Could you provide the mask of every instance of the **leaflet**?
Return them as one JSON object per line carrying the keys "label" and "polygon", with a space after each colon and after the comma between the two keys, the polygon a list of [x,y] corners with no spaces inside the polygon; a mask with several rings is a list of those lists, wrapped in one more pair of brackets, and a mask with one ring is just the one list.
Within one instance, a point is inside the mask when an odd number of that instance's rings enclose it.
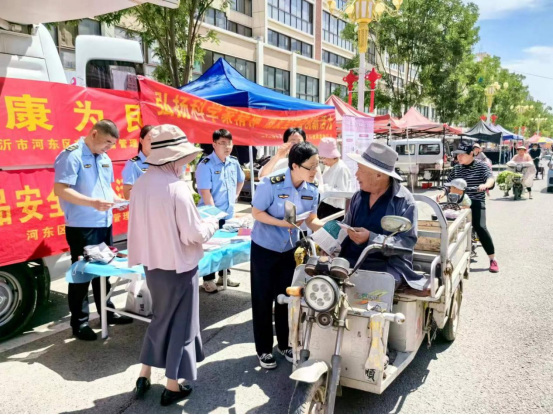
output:
{"label": "leaflet", "polygon": [[229,215],[226,212],[222,211],[214,206],[209,206],[205,205],[205,206],[198,207],[198,210],[202,219],[219,219],[217,220],[223,219]]}

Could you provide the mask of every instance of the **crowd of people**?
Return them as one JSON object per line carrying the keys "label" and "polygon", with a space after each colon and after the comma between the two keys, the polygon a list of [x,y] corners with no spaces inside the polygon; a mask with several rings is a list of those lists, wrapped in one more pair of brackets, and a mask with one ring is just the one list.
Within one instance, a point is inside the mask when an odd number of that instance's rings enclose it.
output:
{"label": "crowd of people", "polygon": [[[167,381],[160,404],[167,405],[187,397],[192,391],[189,384],[179,383],[179,379],[194,380],[197,375],[196,364],[204,359],[199,320],[199,283],[198,264],[203,255],[202,245],[235,214],[235,206],[245,178],[238,160],[231,155],[233,144],[231,132],[223,129],[213,132],[213,151],[197,162],[196,181],[201,205],[214,206],[228,215],[221,220],[202,219],[194,201],[192,190],[182,177],[185,166],[200,156],[202,149],[190,143],[182,129],[172,125],[144,126],[141,132],[139,154],[127,162],[123,171],[124,197],[129,200],[128,256],[129,266],[143,264],[152,298],[153,317],[145,335],[140,358],[142,365],[135,389],[138,398],[150,390],[151,367],[164,368]],[[291,284],[296,264],[294,254],[299,236],[297,227],[306,226],[314,232],[324,225],[320,218],[345,210],[344,199],[331,197],[319,203],[323,193],[353,191],[352,174],[342,159],[335,138],[322,139],[318,148],[310,142],[302,128],[290,128],[283,133],[283,144],[259,173],[260,180],[252,201],[252,215],[255,220],[251,235],[251,295],[253,322],[253,338],[260,366],[272,370],[277,366],[273,345],[273,311],[278,353],[291,363],[294,357],[289,342],[287,306],[276,303],[276,299]],[[116,143],[119,133],[113,121],[103,120],[95,124],[87,136],[60,153],[55,162],[55,190],[65,214],[66,234],[73,263],[82,255],[84,246],[101,243],[112,244],[112,207],[123,200],[112,190],[113,168],[107,153]],[[413,195],[403,186],[395,168],[398,154],[385,144],[373,141],[363,153],[347,155],[358,165],[355,175],[360,190],[354,193],[343,220],[350,227],[339,254],[353,266],[368,243],[381,242],[389,235],[381,226],[381,218],[387,214],[407,217],[414,225],[410,231],[394,236],[394,245],[413,250],[417,240],[417,210]],[[448,187],[462,195],[463,206],[472,210],[473,225],[490,260],[490,272],[499,272],[493,241],[486,225],[485,191],[494,186],[493,175],[478,146],[461,144],[455,153],[459,162],[448,177]],[[374,253],[365,258],[361,268],[390,273],[395,278],[397,287],[404,284],[421,292],[428,290],[429,279],[413,271],[412,254],[397,255],[390,258]],[[69,284],[69,304],[73,334],[80,340],[96,340],[96,334],[88,325],[88,284]],[[295,203],[297,216],[306,218],[293,225],[284,219],[286,200]],[[209,293],[217,293],[220,281],[212,274],[203,276],[203,289]],[[133,319],[109,312],[108,324],[129,324]],[[92,282],[96,306],[100,309],[99,283],[96,278]],[[238,282],[230,280],[229,286],[238,286]]]}

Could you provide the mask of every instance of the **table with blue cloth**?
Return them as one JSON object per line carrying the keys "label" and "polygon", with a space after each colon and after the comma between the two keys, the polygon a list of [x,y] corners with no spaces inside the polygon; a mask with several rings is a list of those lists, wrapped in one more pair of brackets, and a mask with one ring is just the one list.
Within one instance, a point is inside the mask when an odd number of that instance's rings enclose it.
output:
{"label": "table with blue cloth", "polygon": [[[66,281],[70,283],[78,283],[87,282],[97,277],[101,278],[101,301],[102,307],[100,311],[102,326],[102,338],[108,338],[107,311],[113,311],[147,322],[151,322],[149,318],[107,307],[106,302],[112,295],[115,289],[122,280],[133,280],[137,275],[141,278],[145,278],[143,266],[129,267],[126,258],[115,257],[109,264],[92,263],[82,260],[74,263],[66,273]],[[223,270],[223,290],[227,289],[227,270],[239,264],[250,261],[251,239],[237,238],[237,232],[229,232],[220,230],[215,233],[214,238],[233,239],[229,244],[222,245],[212,250],[204,251],[204,257],[199,261],[198,269],[200,277]],[[117,282],[113,284],[110,292],[106,294],[106,280],[109,276],[118,278]]]}

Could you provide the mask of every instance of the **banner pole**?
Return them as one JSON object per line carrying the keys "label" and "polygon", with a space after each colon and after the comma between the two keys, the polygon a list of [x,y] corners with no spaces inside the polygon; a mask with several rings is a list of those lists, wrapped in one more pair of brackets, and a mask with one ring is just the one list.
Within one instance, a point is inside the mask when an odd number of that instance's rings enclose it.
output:
{"label": "banner pole", "polygon": [[252,202],[254,197],[255,189],[255,176],[254,167],[253,152],[253,148],[250,144],[249,149],[249,158],[250,176],[251,190],[251,194]]}

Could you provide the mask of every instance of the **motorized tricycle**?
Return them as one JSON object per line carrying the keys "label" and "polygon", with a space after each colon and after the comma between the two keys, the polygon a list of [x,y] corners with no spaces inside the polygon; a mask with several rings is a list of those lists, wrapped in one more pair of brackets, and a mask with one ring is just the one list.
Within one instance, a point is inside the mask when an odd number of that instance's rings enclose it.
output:
{"label": "motorized tricycle", "polygon": [[[427,276],[431,282],[429,292],[423,293],[401,288],[396,290],[394,277],[387,273],[358,269],[369,253],[380,252],[386,256],[408,253],[404,249],[389,244],[389,236],[383,243],[367,245],[353,269],[344,258],[316,255],[314,243],[304,238],[302,243],[309,251],[306,261],[296,268],[292,285],[287,290],[287,295],[279,295],[278,302],[289,306],[290,341],[295,357],[294,370],[290,377],[296,384],[289,407],[289,413],[333,413],[336,399],[343,386],[378,394],[382,393],[412,361],[425,337],[431,342],[439,329],[446,340],[453,341],[456,335],[462,298],[463,277],[468,279],[471,247],[471,223],[470,210],[465,210],[452,222],[448,222],[438,204],[427,196],[415,195],[416,201],[430,205],[438,220],[419,220],[418,240],[414,253],[414,270]],[[413,226],[407,218],[386,215],[381,222],[382,228],[392,235],[407,231]],[[287,215],[290,223],[295,223],[293,215]]]}
{"label": "motorized tricycle", "polygon": [[513,190],[514,200],[518,200],[522,198],[522,195],[524,191],[524,187],[532,187],[533,178],[535,173],[535,167],[533,162],[515,162],[511,161],[507,163],[508,169],[517,174],[512,177],[512,186],[505,188],[505,196],[508,196],[510,188]]}

